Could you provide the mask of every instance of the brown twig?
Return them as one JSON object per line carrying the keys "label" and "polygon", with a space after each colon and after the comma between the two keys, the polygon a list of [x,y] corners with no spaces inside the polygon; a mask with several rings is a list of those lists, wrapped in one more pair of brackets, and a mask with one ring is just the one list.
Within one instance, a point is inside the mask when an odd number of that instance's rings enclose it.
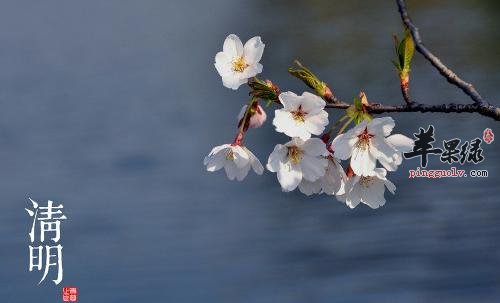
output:
{"label": "brown twig", "polygon": [[[478,104],[474,103],[470,104],[460,104],[452,103],[435,105],[431,105],[417,102],[412,99],[412,102],[401,105],[386,105],[374,102],[373,100],[370,104],[365,106],[366,110],[371,113],[376,114],[391,112],[420,112],[425,113],[429,112],[452,113],[478,113],[484,116],[490,117],[500,122],[500,108],[486,104]],[[325,108],[340,109],[346,109],[353,105],[336,98],[336,103],[330,102],[327,97],[323,97],[327,103]],[[271,101],[281,104],[278,98]],[[275,89],[280,90],[280,88],[273,82]]]}
{"label": "brown twig", "polygon": [[[374,103],[365,107],[368,112],[376,114],[390,112],[420,112],[424,113],[429,112],[452,113],[478,113],[484,116],[490,117],[500,122],[500,109],[490,105],[468,104],[458,104],[452,103],[436,105],[431,105],[413,102],[412,104],[396,105],[386,105]],[[328,104],[324,107],[329,108],[346,109],[353,105],[343,102],[336,104]]]}
{"label": "brown twig", "polygon": [[416,50],[421,54],[438,70],[440,74],[446,78],[448,82],[460,88],[465,93],[473,99],[476,104],[481,104],[486,103],[481,96],[475,89],[473,85],[463,80],[455,73],[441,62],[442,61],[425,47],[420,36],[419,31],[410,18],[407,11],[405,0],[397,0],[398,9],[405,27],[409,28],[414,41]]}
{"label": "brown twig", "polygon": [[407,105],[411,105],[414,101],[411,98],[409,92],[409,80],[407,79],[402,79],[407,81],[401,81],[400,84],[401,92],[405,101]]}

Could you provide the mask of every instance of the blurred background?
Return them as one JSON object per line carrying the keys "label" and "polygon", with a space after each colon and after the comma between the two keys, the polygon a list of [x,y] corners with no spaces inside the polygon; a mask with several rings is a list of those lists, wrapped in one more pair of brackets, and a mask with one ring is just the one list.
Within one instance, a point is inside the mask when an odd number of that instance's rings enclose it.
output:
{"label": "blurred background", "polygon": [[[499,144],[483,145],[485,161],[478,165],[464,165],[465,169],[488,169],[489,178],[408,179],[408,170],[419,166],[419,158],[405,161],[398,171],[388,175],[398,188],[395,197],[386,192],[387,205],[375,211],[362,205],[352,211],[328,195],[308,197],[296,192],[283,194],[274,174],[266,172],[260,178],[251,172],[244,182],[229,182],[223,172],[207,173],[201,161],[212,147],[234,139],[237,112],[248,99],[246,85],[235,92],[224,87],[212,63],[227,34],[237,33],[244,41],[259,34],[266,45],[262,77],[274,80],[283,89],[300,93],[307,88],[286,71],[296,57],[327,81],[341,99],[349,101],[363,89],[371,100],[392,104],[402,103],[397,76],[390,60],[394,57],[392,35],[403,32],[395,1],[262,1],[198,1],[122,0],[52,1],[2,0],[0,4],[0,232],[0,297],[2,302],[58,302],[63,285],[78,286],[80,302],[500,302],[500,247]],[[427,46],[493,104],[500,105],[500,31],[500,6],[498,1],[411,1],[407,4]],[[68,219],[62,225],[64,281],[57,287],[48,279],[38,287],[42,272],[28,272],[30,219],[24,209],[30,206],[28,196],[44,204],[49,199],[63,204]],[[394,132],[410,136],[420,128],[434,124],[438,146],[443,139],[480,137],[487,126],[500,136],[499,123],[476,114],[396,114],[392,115],[397,124]],[[471,102],[462,92],[450,85],[417,53],[412,68],[411,94],[422,103]],[[245,143],[265,163],[275,144],[287,141],[287,137],[272,130],[273,107],[266,108],[269,119],[265,127],[250,132]],[[431,156],[428,168],[450,168]],[[330,121],[341,116],[341,111],[332,111]]]}

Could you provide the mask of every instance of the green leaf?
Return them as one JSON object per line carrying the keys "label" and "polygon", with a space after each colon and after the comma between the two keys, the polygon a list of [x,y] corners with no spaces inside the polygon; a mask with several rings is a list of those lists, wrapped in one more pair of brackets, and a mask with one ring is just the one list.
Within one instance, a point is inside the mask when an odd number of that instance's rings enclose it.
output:
{"label": "green leaf", "polygon": [[402,69],[399,64],[399,62],[395,60],[391,60],[391,61],[396,68],[397,70],[401,72],[402,70]]}
{"label": "green leaf", "polygon": [[398,53],[398,49],[400,42],[398,37],[396,36],[398,35],[393,34],[394,43],[395,47],[395,52]]}
{"label": "green leaf", "polygon": [[368,121],[368,122],[372,120],[373,118],[371,114],[367,112],[364,112],[362,115],[362,119]]}
{"label": "green leaf", "polygon": [[410,69],[410,65],[414,52],[414,42],[412,38],[410,37],[406,39],[406,44],[404,58],[404,69],[405,69],[409,71]]}
{"label": "green leaf", "polygon": [[404,38],[399,45],[397,53],[398,53],[399,64],[404,70],[405,64],[405,59],[404,57],[406,44]]}
{"label": "green leaf", "polygon": [[358,111],[362,111],[363,107],[362,105],[362,101],[361,98],[357,97],[355,97],[354,100],[354,105],[356,110]]}
{"label": "green leaf", "polygon": [[346,109],[346,116],[348,116],[348,117],[353,119],[357,116],[357,112],[358,112],[354,106],[351,106]]}
{"label": "green leaf", "polygon": [[411,61],[414,54],[414,50],[415,48],[413,39],[410,32],[407,28],[404,33],[404,37],[401,41],[394,35],[394,41],[396,46],[396,50],[397,60],[392,61],[394,65],[400,74],[401,77],[407,76],[409,74]]}
{"label": "green leaf", "polygon": [[346,116],[350,118],[356,125],[362,122],[363,120],[370,121],[372,120],[372,114],[368,113],[366,108],[369,104],[366,94],[364,92],[360,92],[359,96],[355,97],[353,101],[353,105],[347,108],[346,111]]}
{"label": "green leaf", "polygon": [[413,39],[409,30],[405,30],[405,37],[401,43],[403,46],[402,50],[404,51],[399,55],[402,56],[402,66],[404,70],[409,71],[410,69],[410,65],[414,52],[414,48],[415,48]]}
{"label": "green leaf", "polygon": [[354,120],[355,125],[358,125],[360,122],[361,124],[362,118],[359,114]]}

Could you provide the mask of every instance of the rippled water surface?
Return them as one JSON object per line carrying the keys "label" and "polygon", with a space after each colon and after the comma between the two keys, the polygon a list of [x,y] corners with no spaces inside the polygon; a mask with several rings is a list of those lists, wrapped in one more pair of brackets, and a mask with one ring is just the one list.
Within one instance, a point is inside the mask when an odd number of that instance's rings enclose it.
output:
{"label": "rippled water surface", "polygon": [[[222,173],[205,173],[201,158],[214,146],[232,140],[236,113],[247,98],[246,87],[236,92],[223,88],[213,66],[213,58],[228,33],[237,33],[244,39],[260,34],[266,44],[263,76],[274,80],[285,90],[303,91],[303,85],[285,73],[292,60],[298,57],[325,79],[342,99],[349,100],[362,89],[373,100],[389,103],[402,102],[391,60],[393,55],[392,34],[402,32],[398,13],[393,1],[171,1],[149,0],[25,1],[3,0],[0,5],[0,231],[0,302],[58,302],[61,290],[48,282],[36,287],[41,275],[27,272],[29,219],[25,212],[29,196],[42,202],[48,199],[63,203],[69,220],[63,224],[64,284],[79,286],[81,302],[491,302],[500,302],[500,203],[498,187],[499,143],[484,146],[485,161],[478,165],[465,165],[465,169],[489,169],[488,179],[408,179],[408,170],[419,165],[418,159],[407,160],[390,178],[397,186],[397,193],[377,212],[362,206],[353,211],[328,196],[306,197],[297,193],[282,194],[275,176],[267,171],[261,178],[251,174],[243,183],[229,182]],[[492,102],[500,105],[499,8],[497,1],[412,1],[408,4],[428,46]],[[394,114],[396,131],[410,136],[420,126],[435,125],[437,142],[455,137],[469,140],[480,135],[487,126],[500,136],[500,127],[493,120],[470,114]],[[470,102],[462,93],[444,81],[418,54],[413,65],[411,92],[421,102]],[[265,127],[249,133],[246,143],[263,162],[275,144],[287,140],[268,123]],[[430,168],[449,168],[432,157]]]}

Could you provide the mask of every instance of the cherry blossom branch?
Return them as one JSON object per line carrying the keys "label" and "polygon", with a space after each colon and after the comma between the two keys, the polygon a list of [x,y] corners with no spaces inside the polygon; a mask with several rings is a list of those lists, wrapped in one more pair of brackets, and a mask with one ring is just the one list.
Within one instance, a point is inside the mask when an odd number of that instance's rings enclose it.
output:
{"label": "cherry blossom branch", "polygon": [[[237,35],[231,34],[224,41],[223,50],[215,56],[215,67],[221,76],[223,85],[236,91],[246,81],[250,89],[251,100],[238,113],[238,130],[233,143],[215,146],[203,161],[207,171],[214,172],[223,169],[229,179],[242,181],[251,169],[260,176],[264,170],[262,163],[242,142],[248,129],[261,127],[266,119],[266,113],[259,104],[259,100],[277,104],[280,109],[275,110],[273,122],[276,131],[290,137],[290,141],[284,144],[277,144],[268,159],[266,168],[276,174],[283,192],[290,192],[297,188],[306,195],[325,193],[336,196],[338,200],[353,208],[362,202],[375,209],[386,203],[384,196],[385,188],[394,193],[396,186],[386,178],[387,171],[394,171],[401,164],[402,154],[415,149],[415,141],[401,134],[389,136],[395,122],[391,117],[373,118],[373,113],[394,112],[476,112],[500,121],[500,110],[480,99],[471,104],[456,104],[428,105],[411,100],[409,93],[410,64],[414,51],[414,37],[407,28],[401,41],[395,37],[397,59],[393,61],[399,75],[400,84],[405,102],[400,105],[385,105],[369,101],[365,93],[361,91],[350,104],[338,99],[334,95],[332,89],[309,69],[297,61],[288,71],[316,92],[317,96],[307,92],[298,95],[290,91],[281,93],[281,89],[270,80],[262,80],[256,77],[262,70],[261,59],[264,47],[260,37],[253,37],[243,44]],[[325,132],[330,118],[324,107],[346,110],[344,115]],[[333,131],[342,124],[336,136],[330,143]],[[350,160],[345,172],[341,160]],[[344,132],[352,122],[356,125],[351,131]],[[369,146],[384,146],[377,150]],[[385,168],[377,167],[377,161]]]}
{"label": "cherry blossom branch", "polygon": [[[497,121],[500,121],[500,108],[489,104],[481,96],[470,83],[466,82],[459,77],[450,69],[443,64],[440,59],[431,53],[423,44],[418,30],[411,20],[407,12],[406,5],[404,0],[396,0],[403,23],[409,30],[416,49],[420,53],[452,84],[462,89],[475,102],[470,104],[460,104],[452,103],[435,105],[420,103],[410,97],[409,92],[409,75],[405,75],[401,76],[401,91],[406,104],[398,105],[388,105],[372,102],[364,107],[367,112],[376,114],[390,112],[420,112],[424,113],[429,112],[452,113],[478,113],[484,116],[490,117]],[[326,101],[326,108],[347,109],[353,105],[339,99],[333,95],[333,91],[328,85],[317,78],[311,71],[296,60],[295,62],[301,69],[289,69],[290,73],[300,79],[308,86],[314,89],[318,95]],[[267,99],[279,103],[278,98],[269,98]],[[279,88],[273,83],[274,88],[279,92]]]}
{"label": "cherry blossom branch", "polygon": [[[452,103],[436,105],[432,105],[413,102],[411,104],[397,105],[385,105],[377,103],[372,103],[366,107],[368,112],[376,114],[390,112],[420,112],[424,113],[429,112],[452,113],[477,113],[495,119],[496,121],[500,121],[500,109],[489,105],[488,106],[476,104],[458,104]],[[343,102],[336,104],[328,104],[324,107],[329,108],[346,109],[353,105]]]}
{"label": "cherry blossom branch", "polygon": [[[500,108],[492,106],[486,103],[480,104],[473,103],[471,104],[459,104],[453,103],[434,105],[419,103],[413,100],[411,101],[413,102],[400,105],[386,105],[375,102],[371,102],[365,106],[366,111],[370,113],[376,114],[392,112],[420,112],[425,113],[429,112],[450,113],[478,113],[484,116],[490,117],[497,121],[500,121]],[[322,98],[327,102],[325,108],[338,109],[346,109],[353,106],[353,105],[336,98],[334,102],[332,95],[322,96]],[[276,103],[281,104],[277,97],[281,89],[273,82],[267,80],[268,85],[272,86],[272,88],[276,93],[266,95],[265,99],[270,100]],[[256,97],[260,97],[261,89],[256,89],[253,80],[248,82],[252,89],[251,93]]]}

